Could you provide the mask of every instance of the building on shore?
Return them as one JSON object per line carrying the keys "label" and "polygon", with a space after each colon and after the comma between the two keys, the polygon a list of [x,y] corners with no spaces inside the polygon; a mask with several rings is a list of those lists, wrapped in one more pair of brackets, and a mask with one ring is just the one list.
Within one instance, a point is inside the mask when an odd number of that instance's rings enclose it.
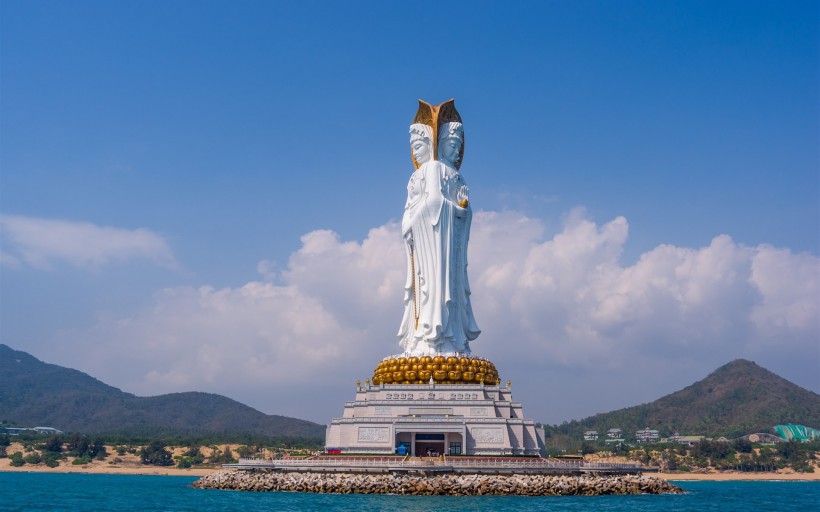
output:
{"label": "building on shore", "polygon": [[606,434],[605,444],[621,444],[625,442],[622,429],[618,428],[610,428]]}
{"label": "building on shore", "polygon": [[64,432],[52,427],[37,426],[35,427],[0,427],[0,434],[5,434],[11,436],[17,436],[23,434],[55,435],[59,435],[64,434]]}
{"label": "building on shore", "polygon": [[636,432],[636,439],[638,443],[651,443],[659,441],[660,437],[659,431],[645,427],[645,428]]}
{"label": "building on shore", "polygon": [[676,433],[668,439],[670,441],[679,444],[689,446],[693,446],[699,443],[705,439],[705,436],[690,436],[680,435]]}
{"label": "building on shore", "polygon": [[590,430],[585,432],[584,432],[583,436],[585,441],[597,441],[599,437],[598,431]]}

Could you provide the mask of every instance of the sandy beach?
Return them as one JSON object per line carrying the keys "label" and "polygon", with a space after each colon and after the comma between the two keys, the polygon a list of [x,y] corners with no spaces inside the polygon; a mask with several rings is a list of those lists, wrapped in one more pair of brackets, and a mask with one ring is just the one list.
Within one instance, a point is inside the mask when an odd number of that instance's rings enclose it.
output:
{"label": "sandy beach", "polygon": [[[175,467],[131,466],[110,465],[105,462],[97,462],[82,466],[66,465],[61,465],[55,468],[49,468],[42,464],[38,465],[25,465],[21,467],[10,467],[8,459],[0,459],[0,471],[19,472],[66,473],[107,474],[156,475],[181,476],[203,476],[222,468],[199,469],[179,469]],[[820,473],[752,473],[730,472],[717,472],[713,473],[647,473],[647,475],[667,480],[692,481],[736,481],[740,480],[753,481],[820,481]]]}
{"label": "sandy beach", "polygon": [[[114,464],[104,461],[95,461],[86,465],[76,465],[61,463],[58,467],[50,468],[43,464],[33,465],[27,464],[20,467],[11,467],[9,458],[0,459],[0,471],[17,472],[68,473],[103,474],[159,475],[178,476],[204,476],[222,468],[201,468],[181,469],[174,466],[163,467],[142,465],[138,462],[133,462]],[[701,481],[764,480],[793,481],[820,481],[820,473],[799,473],[791,472],[761,473],[725,472],[712,472],[710,473],[645,473],[649,476],[669,480]]]}
{"label": "sandy beach", "polygon": [[158,475],[171,476],[203,476],[219,469],[179,469],[173,466],[167,467],[144,466],[140,467],[133,467],[111,466],[104,463],[99,465],[95,464],[83,465],[61,465],[54,468],[50,468],[42,464],[38,465],[31,465],[27,464],[21,467],[12,467],[6,462],[0,460],[0,471],[24,473],[28,472],[47,473],[55,473],[106,474]]}
{"label": "sandy beach", "polygon": [[[34,465],[28,464],[18,467],[11,466],[11,458],[0,458],[0,471],[19,472],[67,473],[159,475],[194,476],[203,476],[214,471],[221,469],[221,467],[207,468],[196,468],[182,469],[175,466],[157,466],[143,465],[138,455],[128,453],[121,455],[115,455],[113,447],[107,446],[109,454],[104,460],[92,460],[89,464],[75,465],[68,461],[61,461],[57,467],[51,468],[42,463]],[[17,451],[24,452],[23,446],[18,443],[13,443],[6,450],[9,455]],[[181,455],[186,449],[176,447],[171,449],[173,455]]]}

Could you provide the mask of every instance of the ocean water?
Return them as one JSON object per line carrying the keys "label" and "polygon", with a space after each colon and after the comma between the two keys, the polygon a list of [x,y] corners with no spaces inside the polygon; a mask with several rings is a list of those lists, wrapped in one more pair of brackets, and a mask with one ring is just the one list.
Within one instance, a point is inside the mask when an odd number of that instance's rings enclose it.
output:
{"label": "ocean water", "polygon": [[380,512],[531,512],[544,511],[557,512],[580,511],[613,512],[710,511],[733,512],[770,511],[820,511],[820,482],[675,482],[688,491],[683,495],[659,495],[576,497],[433,497],[366,495],[332,495],[289,493],[257,493],[234,491],[201,490],[190,487],[195,477],[26,473],[0,472],[0,511],[41,511],[202,512],[206,511],[271,512],[355,511]]}

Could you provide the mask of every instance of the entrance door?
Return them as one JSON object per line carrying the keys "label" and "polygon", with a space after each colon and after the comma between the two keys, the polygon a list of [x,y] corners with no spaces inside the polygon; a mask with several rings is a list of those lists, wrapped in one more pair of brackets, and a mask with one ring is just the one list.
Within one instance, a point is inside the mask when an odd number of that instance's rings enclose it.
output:
{"label": "entrance door", "polygon": [[421,433],[415,433],[415,456],[425,457],[430,456],[436,457],[444,453],[445,447],[445,434]]}

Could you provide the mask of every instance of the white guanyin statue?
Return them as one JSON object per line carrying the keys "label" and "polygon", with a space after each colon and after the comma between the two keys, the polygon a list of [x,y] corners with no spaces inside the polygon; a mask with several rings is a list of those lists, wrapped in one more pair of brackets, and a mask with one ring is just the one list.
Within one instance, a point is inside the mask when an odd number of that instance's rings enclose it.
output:
{"label": "white guanyin statue", "polygon": [[424,102],[410,130],[411,152],[416,169],[409,180],[407,200],[402,220],[402,230],[407,256],[407,273],[404,296],[404,313],[398,335],[403,352],[409,356],[417,356],[460,353],[470,354],[469,342],[477,338],[480,333],[472,311],[467,273],[467,252],[472,214],[466,184],[458,170],[463,156],[464,134],[461,120],[451,100],[437,107],[431,107]]}

